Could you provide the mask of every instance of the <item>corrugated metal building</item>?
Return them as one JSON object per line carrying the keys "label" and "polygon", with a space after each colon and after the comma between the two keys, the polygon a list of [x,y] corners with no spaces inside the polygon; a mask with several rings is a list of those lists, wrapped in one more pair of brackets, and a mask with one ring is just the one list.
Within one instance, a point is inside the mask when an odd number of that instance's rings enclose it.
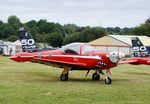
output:
{"label": "corrugated metal building", "polygon": [[132,54],[133,52],[132,50],[131,37],[139,37],[139,38],[142,42],[144,45],[149,46],[150,46],[150,37],[145,36],[141,36],[125,35],[109,35],[102,37],[88,43],[90,44],[92,44],[90,45],[97,47],[95,48],[104,52],[105,51],[109,51],[109,52],[113,51],[122,52],[126,54]]}

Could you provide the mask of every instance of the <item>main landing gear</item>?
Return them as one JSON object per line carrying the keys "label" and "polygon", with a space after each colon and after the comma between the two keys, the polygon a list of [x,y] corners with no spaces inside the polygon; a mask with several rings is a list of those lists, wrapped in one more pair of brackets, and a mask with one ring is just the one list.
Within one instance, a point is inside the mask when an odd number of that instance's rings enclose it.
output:
{"label": "main landing gear", "polygon": [[63,81],[67,81],[68,79],[68,73],[64,74],[61,74],[60,76],[60,80]]}
{"label": "main landing gear", "polygon": [[100,74],[94,73],[93,72],[92,79],[93,80],[99,80],[100,78]]}
{"label": "main landing gear", "polygon": [[[101,71],[103,70],[96,70],[93,74],[92,76],[92,80],[96,80],[95,81],[100,79],[100,74],[105,74]],[[111,84],[112,82],[112,80],[109,76],[109,74],[110,70],[106,70],[106,75],[105,73],[106,77],[105,80],[105,84]]]}
{"label": "main landing gear", "polygon": [[61,75],[60,76],[60,80],[63,81],[68,81],[69,69],[68,67],[65,67]]}
{"label": "main landing gear", "polygon": [[97,70],[93,73],[92,78],[92,80],[96,80],[95,81],[100,79],[100,72],[101,71]]}

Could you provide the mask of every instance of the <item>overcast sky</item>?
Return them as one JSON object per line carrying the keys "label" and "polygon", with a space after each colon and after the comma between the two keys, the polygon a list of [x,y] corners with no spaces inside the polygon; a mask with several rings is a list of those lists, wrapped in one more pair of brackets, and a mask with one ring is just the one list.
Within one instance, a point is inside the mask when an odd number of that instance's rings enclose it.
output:
{"label": "overcast sky", "polygon": [[52,22],[58,22],[61,24],[73,23],[78,25],[81,26],[94,26],[113,27],[117,26],[122,27],[134,27],[142,23],[148,18],[150,18],[150,0],[0,0],[0,20],[2,20],[6,22],[8,18],[8,16],[13,15],[15,15],[20,18],[21,21],[24,22],[31,20],[47,19],[47,21]]}

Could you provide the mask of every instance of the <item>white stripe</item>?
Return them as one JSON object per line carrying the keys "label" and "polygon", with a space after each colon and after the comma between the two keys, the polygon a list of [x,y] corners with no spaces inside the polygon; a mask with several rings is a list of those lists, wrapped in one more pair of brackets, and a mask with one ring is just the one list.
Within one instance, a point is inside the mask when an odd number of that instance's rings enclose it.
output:
{"label": "white stripe", "polygon": [[59,57],[70,57],[79,58],[83,58],[90,59],[88,58],[93,59],[97,59],[101,60],[103,59],[99,56],[82,56],[70,55],[52,55],[50,56]]}
{"label": "white stripe", "polygon": [[[68,57],[79,58],[92,59],[97,59],[102,60],[102,57],[98,56],[83,56],[69,55],[41,55],[42,58],[43,56],[46,57],[50,56],[59,57]],[[18,57],[22,58],[26,57],[31,58],[37,56],[38,57],[40,55],[35,55],[33,56],[12,56],[12,58],[20,58]]]}
{"label": "white stripe", "polygon": [[19,56],[22,57],[34,57],[32,56]]}

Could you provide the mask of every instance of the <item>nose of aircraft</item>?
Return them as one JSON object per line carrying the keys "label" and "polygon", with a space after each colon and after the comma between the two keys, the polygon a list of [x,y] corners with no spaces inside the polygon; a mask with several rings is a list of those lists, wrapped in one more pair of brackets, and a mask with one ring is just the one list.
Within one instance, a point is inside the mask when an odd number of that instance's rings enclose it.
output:
{"label": "nose of aircraft", "polygon": [[116,63],[121,59],[125,57],[125,54],[124,54],[120,52],[111,52],[109,53],[109,57],[111,61],[111,62]]}

